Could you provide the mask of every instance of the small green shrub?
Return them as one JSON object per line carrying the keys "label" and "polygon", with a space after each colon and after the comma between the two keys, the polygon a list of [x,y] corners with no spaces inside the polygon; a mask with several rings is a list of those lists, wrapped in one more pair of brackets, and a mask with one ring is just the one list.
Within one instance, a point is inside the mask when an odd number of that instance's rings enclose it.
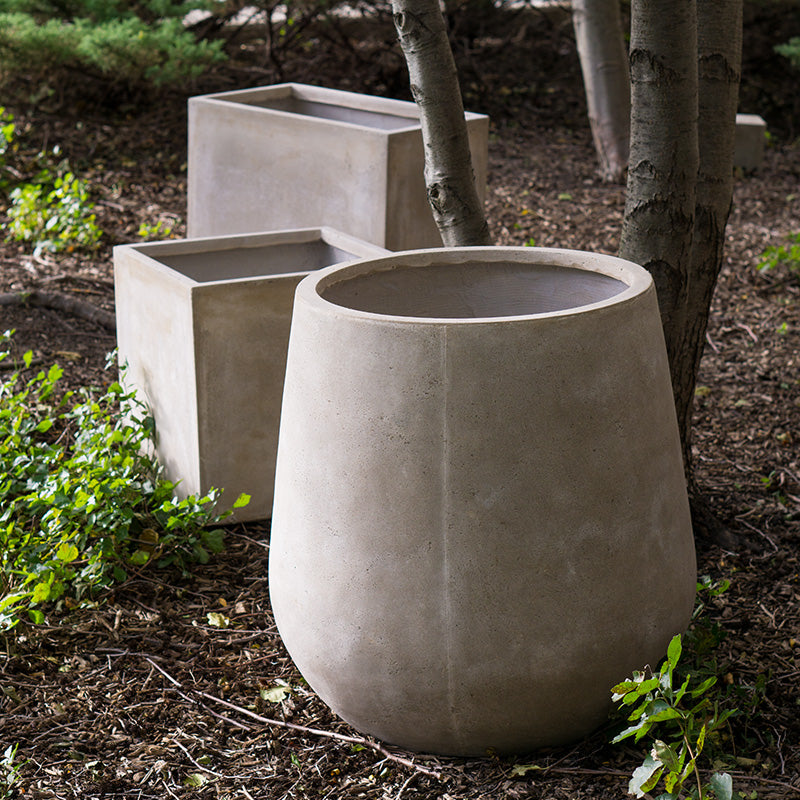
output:
{"label": "small green shrub", "polygon": [[775,51],[779,54],[789,59],[794,67],[800,69],[800,37],[793,37],[786,43],[775,46]]}
{"label": "small green shrub", "polygon": [[16,796],[16,789],[14,788],[18,780],[18,774],[21,764],[15,763],[17,753],[18,745],[14,744],[7,747],[0,759],[0,800],[10,799]]}
{"label": "small green shrub", "polygon": [[8,212],[10,220],[8,227],[11,239],[33,243],[35,254],[45,250],[50,252],[71,251],[77,249],[94,249],[103,233],[95,223],[95,215],[89,197],[88,185],[69,171],[53,179],[52,189],[43,183],[27,183],[14,188],[10,194],[11,206]]}
{"label": "small green shrub", "polygon": [[15,125],[13,115],[6,111],[5,107],[0,106],[0,189],[4,194],[7,190],[9,185],[9,172],[7,164],[7,156],[9,149],[13,148],[14,143]]}
{"label": "small green shrub", "polygon": [[158,220],[154,225],[146,222],[141,223],[137,234],[140,238],[148,240],[155,240],[173,238],[174,223],[162,220]]}
{"label": "small green shrub", "polygon": [[666,659],[659,671],[634,672],[632,677],[612,687],[612,699],[628,712],[627,719],[632,724],[611,740],[616,743],[631,737],[637,742],[657,730],[660,738],[655,738],[641,766],[635,770],[629,784],[629,792],[639,798],[654,790],[662,780],[665,790],[657,800],[678,800],[684,796],[684,784],[688,781],[694,783],[687,796],[701,800],[713,797],[719,800],[731,800],[733,791],[731,775],[715,771],[707,783],[702,779],[698,766],[707,739],[723,727],[733,712],[729,710],[720,710],[718,703],[711,695],[717,679],[712,675],[693,687],[691,674],[679,679],[676,671],[682,652],[681,635],[676,635],[670,642]]}
{"label": "small green shrub", "polygon": [[[25,381],[17,371],[0,385],[0,629],[13,628],[25,612],[34,623],[44,622],[43,605],[55,603],[73,604],[96,595],[97,591],[127,579],[129,570],[173,565],[185,569],[189,563],[205,563],[223,548],[223,530],[205,527],[226,517],[213,514],[217,493],[180,500],[175,497],[175,485],[163,479],[152,451],[154,425],[143,406],[116,381],[99,397],[85,389],[77,397],[69,392],[57,400],[56,388],[63,371],[55,365]],[[239,508],[250,499],[243,495],[234,505]],[[26,368],[31,366],[30,352],[23,357]],[[6,342],[11,333],[7,331],[0,340]]]}
{"label": "small green shrub", "polygon": [[768,247],[762,255],[757,268],[761,272],[766,272],[774,269],[780,266],[784,266],[794,273],[800,275],[800,231],[787,237],[788,245],[772,246]]}

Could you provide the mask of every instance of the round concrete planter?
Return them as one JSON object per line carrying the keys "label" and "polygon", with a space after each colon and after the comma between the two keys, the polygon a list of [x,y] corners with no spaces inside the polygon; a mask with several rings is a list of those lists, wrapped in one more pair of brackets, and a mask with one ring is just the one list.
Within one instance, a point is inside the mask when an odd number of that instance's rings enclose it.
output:
{"label": "round concrete planter", "polygon": [[295,663],[319,696],[357,729],[417,751],[470,755],[522,751],[579,739],[605,720],[612,686],[636,668],[659,661],[671,636],[685,628],[692,610],[695,582],[695,556],[666,356],[653,285],[647,271],[617,258],[580,252],[529,248],[462,248],[410,252],[315,272],[300,283],[295,300],[279,441],[269,572],[271,597],[278,628]]}

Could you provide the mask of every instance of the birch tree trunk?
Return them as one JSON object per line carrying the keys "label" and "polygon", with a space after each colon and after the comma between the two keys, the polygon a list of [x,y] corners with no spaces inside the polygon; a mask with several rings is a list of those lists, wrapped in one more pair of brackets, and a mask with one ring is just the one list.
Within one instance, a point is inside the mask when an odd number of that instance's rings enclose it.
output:
{"label": "birch tree trunk", "polygon": [[632,93],[631,142],[626,201],[619,255],[647,268],[653,276],[658,295],[677,407],[684,406],[688,399],[682,395],[683,330],[687,322],[689,282],[699,160],[697,122],[698,85],[697,78],[697,20],[694,0],[637,0],[632,7],[630,59]]}
{"label": "birch tree trunk", "polygon": [[394,21],[408,67],[412,93],[419,108],[425,154],[425,179],[428,197],[436,223],[446,246],[492,245],[483,207],[476,191],[463,105],[454,61],[438,0],[392,0]]}
{"label": "birch tree trunk", "polygon": [[630,136],[630,77],[627,53],[623,35],[619,0],[572,0],[572,19],[587,101],[588,114],[602,178],[606,181],[621,183],[628,163]]}
{"label": "birch tree trunk", "polygon": [[711,300],[722,264],[726,225],[732,202],[735,125],[740,77],[742,37],[742,0],[702,0],[698,2],[699,148],[699,169],[697,181],[696,206],[691,263],[689,273],[687,317],[679,350],[680,354],[677,393],[681,400],[677,407],[685,453],[691,458],[690,442],[692,409],[697,375],[704,347]]}

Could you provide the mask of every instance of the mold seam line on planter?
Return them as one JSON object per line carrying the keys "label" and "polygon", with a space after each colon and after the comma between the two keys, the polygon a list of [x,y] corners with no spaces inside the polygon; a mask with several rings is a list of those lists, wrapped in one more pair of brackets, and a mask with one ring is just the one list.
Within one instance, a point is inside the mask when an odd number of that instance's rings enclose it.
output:
{"label": "mold seam line on planter", "polygon": [[449,381],[448,366],[447,337],[448,326],[444,323],[440,328],[440,345],[441,359],[440,376],[443,414],[442,425],[442,473],[441,477],[442,507],[441,514],[444,608],[444,628],[448,709],[454,733],[459,734],[456,718],[455,689],[453,682],[452,655],[451,595],[449,553],[450,521],[451,514],[449,492],[450,474],[450,456],[448,394]]}

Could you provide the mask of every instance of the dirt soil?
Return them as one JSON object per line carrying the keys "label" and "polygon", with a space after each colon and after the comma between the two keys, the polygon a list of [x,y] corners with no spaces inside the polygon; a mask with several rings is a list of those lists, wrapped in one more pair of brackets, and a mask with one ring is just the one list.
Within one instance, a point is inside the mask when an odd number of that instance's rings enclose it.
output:
{"label": "dirt soil", "polygon": [[[27,798],[371,798],[383,800],[510,798],[624,798],[630,773],[642,761],[639,747],[609,745],[613,723],[577,745],[510,758],[452,759],[406,753],[363,737],[338,719],[307,688],[284,650],[271,617],[267,591],[268,522],[231,527],[226,552],[188,578],[148,571],[123,585],[95,608],[51,610],[44,625],[26,627],[0,639],[0,751],[16,742],[22,767],[16,794]],[[742,710],[713,754],[745,798],[800,798],[800,288],[797,272],[757,272],[760,253],[800,229],[800,167],[796,83],[775,81],[775,19],[748,21],[742,110],[766,114],[774,135],[761,170],[737,176],[725,263],[714,304],[698,388],[694,449],[698,484],[728,534],[725,543],[698,541],[699,573],[732,582],[729,591],[707,604],[698,629],[720,643],[707,661],[720,675],[727,703]],[[468,108],[492,114],[488,214],[497,243],[568,247],[614,253],[618,243],[625,189],[598,180],[569,22],[563,14],[536,12],[499,25],[491,16],[459,29],[459,64]],[[97,252],[34,256],[20,244],[0,243],[0,292],[50,292],[114,312],[111,246],[137,240],[140,224],[168,223],[178,237],[184,230],[186,186],[186,93],[133,98],[62,86],[51,94],[22,84],[16,95],[38,91],[36,98],[7,104],[19,123],[19,161],[55,143],[94,187],[103,242]],[[114,329],[58,308],[29,304],[0,306],[0,329],[15,328],[14,352],[32,350],[40,363],[61,362],[68,386],[108,383],[105,356],[115,345]],[[368,30],[322,29],[305,55],[286,58],[284,78],[408,97],[391,33],[376,24]],[[242,44],[234,61],[191,88],[188,94],[272,82],[279,77],[252,42]],[[292,688],[281,701],[260,694],[283,681]],[[214,611],[230,619],[229,628],[212,625]]]}

